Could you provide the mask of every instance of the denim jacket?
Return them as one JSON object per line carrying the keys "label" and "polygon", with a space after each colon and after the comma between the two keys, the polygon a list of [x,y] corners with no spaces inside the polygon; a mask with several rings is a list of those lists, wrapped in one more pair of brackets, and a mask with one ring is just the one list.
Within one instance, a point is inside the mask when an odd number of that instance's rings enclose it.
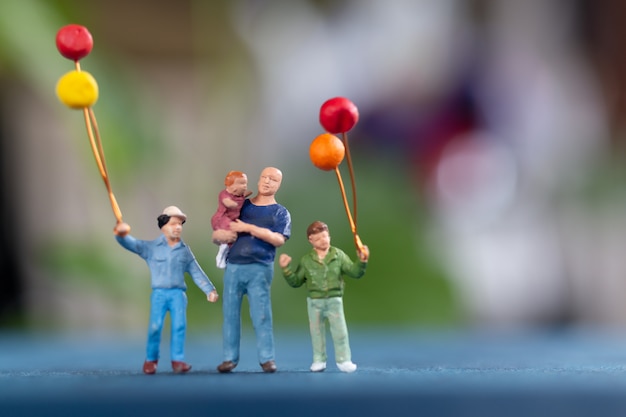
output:
{"label": "denim jacket", "polygon": [[190,249],[182,240],[173,247],[169,247],[165,235],[153,240],[140,240],[129,235],[122,237],[116,235],[116,240],[126,249],[138,255],[146,261],[151,273],[151,284],[152,288],[170,289],[175,288],[186,290],[184,276],[185,272],[189,273],[196,285],[207,295],[215,288],[210,280],[201,268]]}

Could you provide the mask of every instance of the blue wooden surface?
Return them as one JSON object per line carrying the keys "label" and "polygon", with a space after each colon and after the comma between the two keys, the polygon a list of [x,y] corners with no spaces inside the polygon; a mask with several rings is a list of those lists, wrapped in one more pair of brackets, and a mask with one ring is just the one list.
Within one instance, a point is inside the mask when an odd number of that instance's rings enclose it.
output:
{"label": "blue wooden surface", "polygon": [[[14,334],[0,333],[0,416],[98,416],[179,415],[243,416],[258,415],[287,416],[367,416],[393,415],[456,416],[581,416],[626,415],[626,332],[568,331],[494,332],[350,329],[353,358],[360,368],[353,374],[340,373],[331,360],[324,373],[309,373],[310,351],[308,333],[297,331],[276,334],[278,373],[264,375],[256,361],[253,335],[243,336],[241,363],[232,374],[218,374],[215,369],[221,358],[221,335],[191,335],[187,341],[187,360],[194,366],[190,374],[174,375],[165,360],[155,376],[144,376],[141,371],[144,349],[143,340],[110,335],[76,334],[72,335]],[[169,352],[164,339],[162,356],[166,358]]]}

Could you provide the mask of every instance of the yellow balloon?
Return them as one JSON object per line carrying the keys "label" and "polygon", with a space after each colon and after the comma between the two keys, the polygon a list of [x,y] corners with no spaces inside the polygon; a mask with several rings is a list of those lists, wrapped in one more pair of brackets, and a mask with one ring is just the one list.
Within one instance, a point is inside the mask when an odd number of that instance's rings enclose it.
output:
{"label": "yellow balloon", "polygon": [[74,109],[80,109],[93,106],[98,98],[98,86],[94,77],[87,72],[74,70],[67,73],[60,78],[56,87],[56,93],[60,101],[67,106]]}

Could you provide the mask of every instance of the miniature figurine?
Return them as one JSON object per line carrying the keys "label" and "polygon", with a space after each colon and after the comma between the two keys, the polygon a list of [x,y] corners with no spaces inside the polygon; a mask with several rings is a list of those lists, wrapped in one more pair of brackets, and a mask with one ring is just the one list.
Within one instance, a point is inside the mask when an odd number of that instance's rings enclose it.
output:
{"label": "miniature figurine", "polygon": [[[211,219],[211,223],[213,230],[223,229],[224,230],[230,230],[230,223],[239,217],[241,208],[244,201],[253,192],[247,190],[247,184],[248,182],[246,174],[240,171],[230,171],[226,176],[224,182],[225,188],[218,194],[218,207]],[[226,258],[231,244],[215,242],[220,246],[216,258],[216,264],[218,268],[224,269],[226,265]]]}
{"label": "miniature figurine", "polygon": [[344,314],[343,303],[344,282],[343,274],[357,279],[364,275],[369,257],[369,250],[366,245],[363,251],[358,251],[359,262],[353,262],[342,250],[330,245],[331,240],[328,227],[325,223],[316,220],[307,229],[307,237],[313,248],[310,252],[302,257],[298,265],[292,269],[290,265],[292,258],[286,254],[281,254],[279,258],[279,264],[282,269],[283,276],[289,285],[295,288],[305,284],[308,292],[307,305],[313,352],[313,362],[310,368],[311,372],[320,372],[325,370],[327,357],[325,340],[326,332],[326,320],[328,321],[334,345],[337,367],[343,372],[354,372],[358,366],[351,361],[351,352],[347,327]]}
{"label": "miniature figurine", "polygon": [[258,195],[244,201],[239,218],[230,224],[230,230],[216,230],[213,237],[219,242],[235,241],[229,249],[224,277],[223,304],[223,361],[217,368],[220,373],[230,373],[237,365],[239,360],[241,329],[241,310],[243,294],[247,294],[252,322],[256,334],[258,359],[263,371],[271,373],[276,371],[270,288],[273,276],[276,248],[282,246],[291,235],[291,217],[289,211],[283,206],[277,203],[275,195],[280,187],[283,175],[279,168],[267,167],[262,170],[258,183]]}
{"label": "miniature figurine", "polygon": [[171,326],[171,365],[174,373],[184,373],[190,370],[192,366],[184,362],[184,346],[186,327],[186,318],[187,300],[184,273],[188,273],[196,284],[207,296],[208,302],[216,302],[219,297],[215,287],[199,265],[191,250],[181,239],[182,227],[188,217],[176,206],[168,206],[157,219],[162,235],[154,240],[139,240],[129,234],[130,226],[126,223],[117,223],[114,229],[115,236],[120,245],[143,258],[147,263],[151,273],[151,284],[152,288],[150,320],[148,333],[146,358],[143,367],[143,373],[154,374],[157,368],[162,329],[165,316],[169,310]]}

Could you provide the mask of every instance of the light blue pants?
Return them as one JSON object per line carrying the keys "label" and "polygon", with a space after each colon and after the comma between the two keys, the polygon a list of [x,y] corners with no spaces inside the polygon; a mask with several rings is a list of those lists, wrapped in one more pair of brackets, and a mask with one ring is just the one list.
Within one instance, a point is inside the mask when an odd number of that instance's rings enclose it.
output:
{"label": "light blue pants", "polygon": [[270,289],[273,276],[273,264],[254,263],[250,264],[236,264],[228,263],[225,270],[224,279],[224,286],[222,298],[223,310],[223,360],[238,363],[240,354],[241,320],[241,311],[243,296],[247,294],[251,317],[256,336],[258,360],[261,364],[274,359],[275,354],[274,343]]}
{"label": "light blue pants", "polygon": [[313,353],[313,362],[326,362],[327,358],[326,347],[326,320],[328,321],[332,338],[334,343],[335,357],[337,363],[341,363],[347,361],[351,361],[351,353],[348,332],[344,314],[343,301],[341,297],[330,297],[332,298],[317,299],[307,298],[307,305]]}
{"label": "light blue pants", "polygon": [[158,289],[152,289],[150,318],[148,334],[146,360],[153,361],[159,359],[159,350],[164,319],[168,310],[170,314],[171,330],[171,360],[176,361],[180,361],[184,360],[184,348],[186,328],[186,320],[187,298],[185,290],[179,289]]}

